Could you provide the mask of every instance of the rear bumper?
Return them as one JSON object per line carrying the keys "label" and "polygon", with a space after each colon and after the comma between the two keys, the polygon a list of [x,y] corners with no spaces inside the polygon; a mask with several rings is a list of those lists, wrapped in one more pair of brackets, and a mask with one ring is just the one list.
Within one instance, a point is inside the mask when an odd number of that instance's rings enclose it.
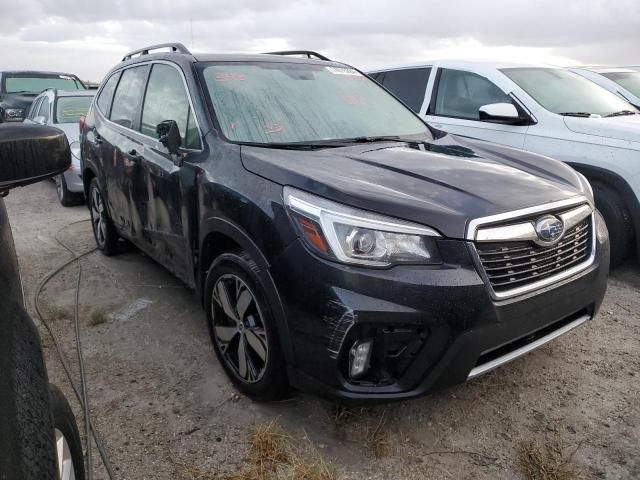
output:
{"label": "rear bumper", "polygon": [[[312,256],[300,243],[294,243],[272,267],[271,272],[280,294],[288,324],[289,337],[281,340],[291,342],[292,358],[289,363],[289,376],[293,386],[325,396],[350,401],[388,401],[420,396],[435,390],[463,382],[528,352],[538,343],[547,343],[596,316],[605,292],[609,263],[609,241],[598,239],[594,264],[570,278],[528,294],[504,300],[494,300],[474,265],[466,243],[459,241],[440,241],[440,249],[446,264],[435,267],[402,266],[386,270],[371,270],[334,264]],[[366,337],[375,338],[375,348],[381,359],[374,367],[382,370],[383,381],[352,381],[348,379],[348,352],[355,341]],[[408,358],[389,357],[385,348],[396,340],[401,332],[411,354]],[[409,366],[395,369],[400,359]]]}
{"label": "rear bumper", "polygon": [[72,165],[64,174],[65,180],[69,191],[75,193],[84,193],[84,186],[82,177],[81,173],[80,162],[74,159]]}

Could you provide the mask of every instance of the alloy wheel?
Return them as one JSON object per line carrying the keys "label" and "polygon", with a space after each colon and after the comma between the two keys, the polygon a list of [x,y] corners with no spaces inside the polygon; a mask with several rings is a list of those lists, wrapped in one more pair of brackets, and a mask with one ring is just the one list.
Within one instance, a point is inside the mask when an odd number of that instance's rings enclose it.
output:
{"label": "alloy wheel", "polygon": [[258,383],[264,375],[267,366],[269,352],[267,331],[264,322],[264,318],[254,294],[245,282],[235,274],[225,274],[218,278],[213,288],[212,305],[213,330],[215,339],[224,359],[243,382],[250,383]]}
{"label": "alloy wheel", "polygon": [[56,442],[57,463],[59,476],[59,480],[75,480],[76,478],[72,455],[68,442],[62,432],[56,428],[55,430]]}
{"label": "alloy wheel", "polygon": [[106,239],[106,213],[101,195],[97,188],[93,188],[91,195],[91,218],[95,237],[97,242],[100,247],[104,246]]}

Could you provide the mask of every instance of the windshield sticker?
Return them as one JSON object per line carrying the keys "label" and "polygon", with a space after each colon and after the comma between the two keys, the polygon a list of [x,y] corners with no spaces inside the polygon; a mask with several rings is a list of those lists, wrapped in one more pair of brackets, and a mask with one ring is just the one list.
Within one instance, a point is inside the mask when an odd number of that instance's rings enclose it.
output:
{"label": "windshield sticker", "polygon": [[69,76],[63,75],[59,75],[59,78],[62,79],[69,80],[73,80],[73,78]]}
{"label": "windshield sticker", "polygon": [[281,124],[276,123],[273,123],[266,125],[266,132],[270,134],[280,134],[284,133],[285,129],[285,127]]}
{"label": "windshield sticker", "polygon": [[220,83],[232,81],[242,81],[246,80],[246,76],[244,74],[238,73],[219,73],[215,75],[215,80]]}
{"label": "windshield sticker", "polygon": [[328,71],[334,74],[339,75],[357,76],[361,76],[361,74],[354,69],[350,68],[338,67],[325,67]]}

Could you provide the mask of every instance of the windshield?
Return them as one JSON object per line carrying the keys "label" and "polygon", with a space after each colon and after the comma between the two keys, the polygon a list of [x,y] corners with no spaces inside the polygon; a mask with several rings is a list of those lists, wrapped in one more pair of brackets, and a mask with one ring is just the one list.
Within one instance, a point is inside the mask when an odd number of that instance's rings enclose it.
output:
{"label": "windshield", "polygon": [[609,73],[602,73],[602,75],[613,81],[621,86],[630,92],[635,96],[640,98],[640,72],[611,72]]}
{"label": "windshield", "polygon": [[65,90],[73,90],[84,89],[83,85],[78,79],[71,76],[55,74],[36,74],[8,73],[3,75],[2,89],[4,93],[16,93],[20,92],[35,93],[39,93],[47,89],[54,88]]}
{"label": "windshield", "polygon": [[428,128],[408,109],[367,77],[350,68],[312,64],[257,62],[253,63],[231,63],[209,64],[202,72],[214,110],[224,135],[232,141],[265,144],[308,142],[321,142],[362,137],[430,135]]}
{"label": "windshield", "polygon": [[587,79],[566,70],[549,68],[508,68],[501,71],[512,80],[544,108],[556,114],[588,114],[605,116],[632,108],[627,102]]}
{"label": "windshield", "polygon": [[93,97],[89,96],[80,96],[76,97],[58,97],[55,112],[55,123],[78,123],[81,117],[86,115],[91,104]]}

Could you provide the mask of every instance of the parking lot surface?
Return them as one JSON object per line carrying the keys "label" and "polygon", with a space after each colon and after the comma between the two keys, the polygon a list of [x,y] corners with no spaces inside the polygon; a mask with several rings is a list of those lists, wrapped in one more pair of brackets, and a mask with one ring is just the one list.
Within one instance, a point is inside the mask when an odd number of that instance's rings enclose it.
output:
{"label": "parking lot surface", "polygon": [[[92,413],[119,479],[223,478],[216,475],[243,470],[250,455],[249,433],[257,426],[276,419],[291,438],[334,466],[338,479],[466,478],[497,479],[525,478],[534,463],[564,464],[572,478],[640,479],[640,267],[632,262],[613,273],[602,310],[594,321],[531,354],[474,381],[418,400],[366,408],[344,409],[305,394],[280,403],[260,404],[236,393],[213,354],[199,298],[157,264],[132,247],[109,259],[94,251],[83,260],[80,299],[82,335]],[[13,228],[29,309],[33,313],[34,292],[41,278],[71,257],[55,238],[65,242],[78,254],[95,247],[89,221],[86,207],[63,208],[57,201],[53,182],[45,182],[11,192],[6,201]],[[71,266],[49,284],[42,297],[51,324],[76,371],[73,312],[77,267]],[[72,396],[51,341],[41,327],[50,378]],[[73,407],[80,423],[82,415],[77,403]],[[98,478],[107,478],[99,463]]]}

